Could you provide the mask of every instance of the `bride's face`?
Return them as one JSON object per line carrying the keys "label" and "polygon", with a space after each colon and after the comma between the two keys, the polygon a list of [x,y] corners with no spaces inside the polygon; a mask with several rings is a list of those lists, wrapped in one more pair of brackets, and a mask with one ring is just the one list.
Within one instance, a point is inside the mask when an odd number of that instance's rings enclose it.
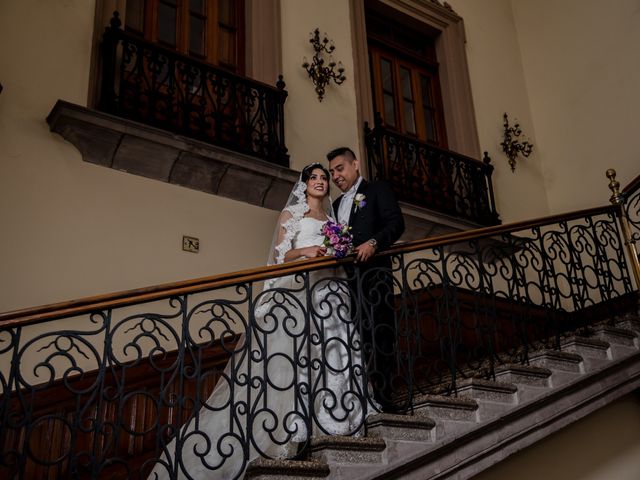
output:
{"label": "bride's face", "polygon": [[307,182],[307,195],[314,197],[323,198],[327,195],[328,191],[329,184],[328,179],[324,171],[319,168],[317,168],[312,171],[310,176]]}

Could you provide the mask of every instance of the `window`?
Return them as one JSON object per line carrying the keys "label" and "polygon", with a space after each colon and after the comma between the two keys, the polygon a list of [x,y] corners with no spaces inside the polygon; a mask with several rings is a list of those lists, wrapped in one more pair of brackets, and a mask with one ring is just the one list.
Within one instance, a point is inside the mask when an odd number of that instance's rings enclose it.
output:
{"label": "window", "polygon": [[244,74],[244,0],[127,0],[126,5],[125,27],[127,31],[143,36],[145,39],[194,58],[213,64],[239,74]]}
{"label": "window", "polygon": [[[431,83],[433,104],[421,103],[435,114],[436,135],[445,133],[447,149],[474,158],[481,158],[482,152],[479,141],[466,54],[466,38],[463,18],[456,13],[448,3],[437,0],[354,0],[349,2],[354,46],[354,81],[356,85],[356,98],[359,122],[374,126],[375,111],[383,113],[380,107],[380,86],[377,93],[372,92],[373,67],[369,52],[370,45],[384,49],[385,44],[390,44],[392,51],[404,51],[407,58],[426,57],[427,65],[437,66],[437,78]],[[360,136],[361,156],[365,157],[365,130],[361,129]],[[410,39],[426,38],[428,42],[415,42]],[[391,35],[388,30],[395,27],[395,32]],[[376,35],[379,41],[374,45]],[[441,126],[436,126],[439,118]],[[420,61],[418,66],[425,66]],[[408,35],[409,41],[404,41]]]}
{"label": "window", "polygon": [[406,135],[443,148],[447,148],[447,141],[434,39],[429,36],[383,18],[376,11],[367,11],[367,22],[368,42],[374,109],[379,112],[386,126]]}

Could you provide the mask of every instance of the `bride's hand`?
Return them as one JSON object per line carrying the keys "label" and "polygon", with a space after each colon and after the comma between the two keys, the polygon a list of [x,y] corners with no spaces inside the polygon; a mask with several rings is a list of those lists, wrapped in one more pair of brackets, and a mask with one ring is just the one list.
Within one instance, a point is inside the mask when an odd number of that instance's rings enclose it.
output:
{"label": "bride's hand", "polygon": [[304,257],[308,258],[312,258],[324,256],[326,254],[327,248],[324,246],[312,246],[304,248],[303,248],[301,252]]}

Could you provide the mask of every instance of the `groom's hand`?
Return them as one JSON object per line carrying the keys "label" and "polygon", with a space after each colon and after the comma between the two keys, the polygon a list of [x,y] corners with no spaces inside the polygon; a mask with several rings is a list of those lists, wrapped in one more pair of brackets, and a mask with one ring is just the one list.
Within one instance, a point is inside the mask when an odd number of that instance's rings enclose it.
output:
{"label": "groom's hand", "polygon": [[365,262],[371,258],[375,254],[376,248],[369,243],[370,242],[366,242],[356,247],[354,251],[356,254],[356,262]]}

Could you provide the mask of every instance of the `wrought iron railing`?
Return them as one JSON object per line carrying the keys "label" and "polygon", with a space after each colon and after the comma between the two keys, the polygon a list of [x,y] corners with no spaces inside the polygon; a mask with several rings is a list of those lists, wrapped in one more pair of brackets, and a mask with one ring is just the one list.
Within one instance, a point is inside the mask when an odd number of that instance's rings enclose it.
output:
{"label": "wrought iron railing", "polygon": [[[455,395],[462,379],[469,377],[491,378],[502,364],[527,363],[535,348],[559,349],[564,335],[577,331],[588,336],[591,321],[611,320],[636,305],[638,292],[629,274],[617,204],[533,221],[492,227],[394,246],[366,268],[347,259],[322,258],[0,314],[0,477],[5,478],[146,478],[154,467],[167,473],[159,478],[183,478],[183,471],[201,471],[196,478],[221,478],[228,465],[234,465],[225,475],[238,477],[252,457],[296,455],[313,435],[336,433],[358,435],[366,431],[365,418],[382,404],[402,412],[420,408],[424,394]],[[263,292],[260,285],[267,278],[280,278]]]}
{"label": "wrought iron railing", "polygon": [[365,122],[365,137],[369,174],[372,178],[387,180],[391,185],[398,199],[405,202],[487,226],[500,224],[499,216],[496,210],[491,179],[493,167],[487,154],[482,162],[451,151],[436,147],[412,137],[400,134],[384,127],[379,116],[376,116],[376,124],[372,130]]}
{"label": "wrought iron railing", "polygon": [[103,111],[164,129],[287,167],[289,162],[284,135],[284,105],[287,95],[281,75],[275,87],[244,77],[196,60],[140,38],[121,29],[121,23],[116,12],[104,34],[102,42],[102,78],[99,108]]}

